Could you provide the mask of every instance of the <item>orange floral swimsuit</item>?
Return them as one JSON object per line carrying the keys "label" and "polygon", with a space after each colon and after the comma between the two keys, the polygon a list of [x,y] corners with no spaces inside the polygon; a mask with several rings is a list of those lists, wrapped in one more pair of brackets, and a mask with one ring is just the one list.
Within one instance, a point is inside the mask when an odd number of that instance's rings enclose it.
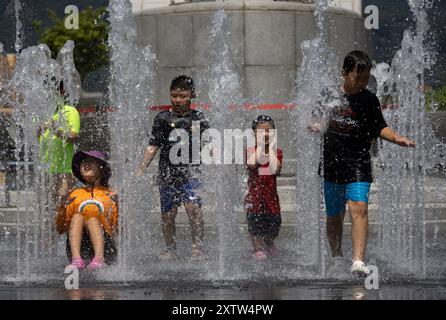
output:
{"label": "orange floral swimsuit", "polygon": [[76,214],[80,214],[87,220],[94,217],[98,219],[108,235],[113,236],[114,232],[117,228],[118,224],[118,208],[117,193],[105,187],[84,187],[74,189],[69,195],[66,201],[64,201],[58,211],[56,219],[56,227],[58,232],[62,234],[68,231],[72,217]]}

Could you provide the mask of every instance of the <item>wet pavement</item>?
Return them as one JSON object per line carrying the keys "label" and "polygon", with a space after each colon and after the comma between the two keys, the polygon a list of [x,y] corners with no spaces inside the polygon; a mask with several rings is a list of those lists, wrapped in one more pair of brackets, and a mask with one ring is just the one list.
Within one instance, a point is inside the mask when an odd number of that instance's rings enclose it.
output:
{"label": "wet pavement", "polygon": [[88,286],[70,290],[63,288],[63,284],[58,287],[18,287],[10,285],[0,285],[0,300],[78,300],[82,299],[93,300],[214,300],[429,300],[446,299],[446,281],[430,281],[401,284],[395,283],[388,283],[380,284],[379,289],[367,289],[358,279],[357,283],[327,282],[310,282],[288,285],[279,283],[268,286],[260,284],[213,284],[189,284],[180,288],[174,283],[154,284],[156,283],[130,285],[126,284],[106,286]]}
{"label": "wet pavement", "polygon": [[[143,242],[151,246],[136,248],[129,252],[128,260],[131,264],[111,266],[105,270],[93,273],[83,271],[79,273],[79,289],[67,290],[65,286],[66,278],[70,275],[63,272],[68,262],[64,250],[64,237],[60,238],[57,252],[52,256],[47,254],[37,258],[31,255],[19,274],[17,270],[16,238],[13,234],[7,237],[0,237],[0,299],[13,300],[41,299],[50,300],[84,299],[153,300],[295,300],[308,299],[315,300],[400,299],[404,300],[437,299],[446,299],[446,238],[440,235],[436,241],[428,244],[427,276],[406,269],[406,265],[393,263],[379,259],[377,240],[375,236],[370,237],[367,263],[379,267],[378,278],[379,289],[366,289],[365,279],[354,277],[348,273],[350,262],[347,256],[342,270],[333,270],[326,250],[324,257],[324,264],[305,265],[300,252],[295,243],[294,228],[285,226],[277,242],[280,252],[280,256],[262,261],[253,259],[249,241],[243,237],[245,230],[241,230],[239,241],[222,251],[214,250],[222,244],[215,242],[218,238],[212,229],[207,229],[206,258],[200,261],[194,261],[189,258],[189,228],[178,228],[178,259],[167,261],[158,260],[158,252],[163,247],[158,232],[152,231]],[[351,253],[351,242],[349,235],[345,235],[344,242],[346,255]]]}
{"label": "wet pavement", "polygon": [[[58,237],[52,253],[44,252],[43,247],[36,247],[32,232],[22,238],[22,248],[18,251],[16,228],[14,224],[4,223],[0,230],[0,300],[59,300],[82,299],[145,300],[359,300],[417,300],[446,299],[446,237],[439,224],[437,229],[429,233],[426,245],[426,275],[420,273],[421,260],[407,264],[391,260],[383,260],[376,233],[372,232],[369,238],[366,263],[379,267],[379,289],[367,289],[364,280],[353,277],[347,272],[350,265],[351,243],[350,235],[346,232],[344,236],[344,250],[346,257],[343,271],[332,270],[326,239],[321,246],[317,263],[305,261],[305,248],[297,246],[299,236],[295,225],[285,223],[277,240],[280,256],[259,262],[253,259],[251,245],[247,236],[246,224],[236,224],[228,237],[222,239],[217,229],[207,224],[205,230],[205,247],[206,259],[199,261],[190,261],[190,231],[187,225],[177,225],[178,259],[166,262],[158,259],[159,251],[164,248],[157,215],[149,218],[154,222],[140,226],[143,231],[135,235],[131,243],[124,248],[128,264],[110,267],[99,273],[80,272],[79,289],[66,290],[64,268],[68,263],[65,253],[65,237]],[[446,210],[439,209],[438,218],[443,218]],[[22,255],[19,262],[17,258],[20,251]],[[38,255],[32,252],[37,249]]]}

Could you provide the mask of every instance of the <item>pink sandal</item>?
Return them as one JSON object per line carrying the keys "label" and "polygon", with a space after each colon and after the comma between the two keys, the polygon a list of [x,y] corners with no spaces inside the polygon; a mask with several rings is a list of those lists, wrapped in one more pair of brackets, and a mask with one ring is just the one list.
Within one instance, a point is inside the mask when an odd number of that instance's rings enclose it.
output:
{"label": "pink sandal", "polygon": [[263,260],[267,259],[267,257],[264,251],[260,250],[256,251],[253,255],[253,257],[257,260]]}
{"label": "pink sandal", "polygon": [[75,260],[74,258],[69,266],[71,267],[75,267],[79,270],[84,269],[85,267],[85,261],[81,258],[75,258]]}
{"label": "pink sandal", "polygon": [[275,257],[279,256],[279,252],[275,246],[273,246],[269,249],[268,253],[271,257]]}
{"label": "pink sandal", "polygon": [[87,267],[88,270],[90,271],[95,270],[102,269],[106,267],[106,265],[103,261],[103,260],[96,257],[93,258],[93,259]]}

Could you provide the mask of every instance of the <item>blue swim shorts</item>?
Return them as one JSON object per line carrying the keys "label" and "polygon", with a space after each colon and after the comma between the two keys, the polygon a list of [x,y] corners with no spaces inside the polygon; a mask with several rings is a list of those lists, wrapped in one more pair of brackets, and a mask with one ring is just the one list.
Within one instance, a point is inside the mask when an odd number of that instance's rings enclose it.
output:
{"label": "blue swim shorts", "polygon": [[160,195],[161,211],[163,213],[170,211],[174,208],[180,207],[182,203],[192,203],[196,204],[201,208],[201,199],[199,195],[199,190],[201,187],[201,182],[199,179],[193,178],[180,185],[167,185],[167,184],[159,186]]}
{"label": "blue swim shorts", "polygon": [[371,183],[369,182],[356,182],[344,184],[340,184],[324,181],[324,192],[326,212],[327,216],[331,217],[343,213],[345,210],[345,205],[347,201],[355,201],[368,203],[369,198],[369,194]]}

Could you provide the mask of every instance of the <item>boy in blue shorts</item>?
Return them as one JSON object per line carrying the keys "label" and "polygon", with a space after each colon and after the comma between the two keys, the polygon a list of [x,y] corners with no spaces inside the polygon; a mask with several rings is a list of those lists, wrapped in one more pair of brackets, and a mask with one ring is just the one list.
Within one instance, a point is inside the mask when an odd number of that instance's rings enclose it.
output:
{"label": "boy in blue shorts", "polygon": [[[363,261],[365,255],[368,233],[368,200],[372,176],[370,151],[372,142],[378,137],[403,147],[415,147],[415,142],[397,134],[387,126],[382,114],[379,101],[375,94],[366,89],[370,76],[372,64],[367,54],[361,51],[352,51],[344,58],[342,75],[344,80],[341,90],[342,102],[339,106],[333,108],[329,116],[328,127],[323,136],[323,166],[324,190],[327,219],[327,234],[333,258],[335,265],[343,260],[342,242],[343,226],[346,202],[350,213],[352,224],[352,232],[353,262],[350,271],[355,274],[366,275],[370,273]],[[313,124],[311,131],[319,131],[321,124]]]}
{"label": "boy in blue shorts", "polygon": [[[196,259],[202,257],[202,242],[204,230],[204,223],[199,192],[201,185],[199,163],[193,161],[194,157],[192,145],[192,133],[199,133],[200,138],[204,131],[209,128],[209,123],[201,112],[191,109],[191,102],[195,95],[195,87],[192,78],[183,75],[177,77],[172,81],[170,90],[172,109],[160,112],[155,118],[148,147],[144,150],[144,158],[137,173],[138,177],[143,174],[144,168],[148,167],[158,151],[161,150],[159,162],[159,172],[157,181],[159,186],[161,207],[162,230],[166,246],[166,250],[160,253],[160,259],[170,259],[176,257],[175,226],[175,220],[179,205],[184,204],[190,223],[192,236],[192,247],[191,258]],[[182,137],[176,137],[174,130],[185,133],[189,140],[189,162],[177,161],[178,152],[173,147],[179,144]]]}

